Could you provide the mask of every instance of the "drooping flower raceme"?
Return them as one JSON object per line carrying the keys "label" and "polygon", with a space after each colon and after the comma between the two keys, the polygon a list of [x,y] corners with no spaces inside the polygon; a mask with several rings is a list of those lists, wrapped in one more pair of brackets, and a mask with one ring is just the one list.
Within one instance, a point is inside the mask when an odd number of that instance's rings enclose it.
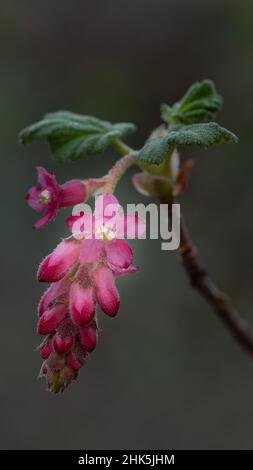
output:
{"label": "drooping flower raceme", "polygon": [[[77,376],[79,370],[92,350],[96,347],[98,333],[97,306],[112,318],[118,313],[120,298],[115,282],[118,276],[138,271],[132,264],[133,256],[132,250],[125,238],[139,237],[144,229],[142,222],[134,216],[124,217],[117,201],[113,194],[121,178],[133,164],[141,171],[133,176],[133,184],[139,193],[155,198],[166,211],[166,221],[160,220],[161,235],[164,221],[168,235],[168,215],[173,225],[173,210],[166,206],[175,203],[177,197],[184,194],[193,163],[190,159],[180,164],[178,147],[182,145],[198,145],[204,148],[223,142],[237,143],[238,139],[233,133],[213,121],[223,102],[212,81],[205,80],[192,85],[181,100],[171,105],[163,104],[161,108],[162,124],[157,127],[138,151],[133,149],[121,139],[136,129],[132,123],[112,123],[93,116],[77,114],[69,111],[59,111],[46,114],[40,121],[25,128],[19,133],[19,141],[24,144],[43,138],[47,140],[54,158],[60,162],[74,161],[85,155],[97,155],[112,147],[120,157],[102,179],[72,180],[59,186],[54,176],[38,166],[39,185],[30,189],[27,195],[27,203],[38,212],[44,213],[34,226],[39,229],[55,218],[58,209],[84,203],[90,196],[102,191],[103,196],[97,199],[94,214],[87,210],[88,206],[76,207],[66,222],[72,233],[70,237],[64,240],[42,262],[38,271],[38,280],[52,283],[40,300],[38,311],[38,332],[46,337],[39,350],[43,361],[41,375],[46,376],[49,389],[55,392],[63,391]],[[226,300],[220,309],[220,297],[224,297],[205,276],[206,272],[199,264],[194,249],[183,224],[177,224],[182,233],[182,243],[174,245],[180,251],[184,266],[191,281],[212,304],[228,325],[232,332],[249,351],[253,351],[253,338]]]}
{"label": "drooping flower raceme", "polygon": [[[73,235],[59,244],[54,251],[43,260],[38,271],[38,281],[53,283],[41,298],[38,310],[39,319],[38,324],[38,333],[47,336],[40,349],[41,356],[44,360],[41,373],[47,377],[49,389],[54,392],[63,391],[70,382],[77,377],[77,373],[88,355],[96,346],[98,330],[96,310],[97,303],[105,313],[112,317],[116,315],[119,309],[120,299],[114,280],[119,276],[139,271],[132,265],[133,257],[133,252],[127,241],[123,239],[123,234],[128,232],[135,233],[139,220],[130,216],[116,216],[120,207],[116,198],[111,195],[97,197],[94,215],[82,213],[76,216],[71,216],[67,221],[68,227],[73,230]],[[75,238],[74,226],[80,221],[83,228],[83,237]],[[114,207],[108,216],[108,209]]]}

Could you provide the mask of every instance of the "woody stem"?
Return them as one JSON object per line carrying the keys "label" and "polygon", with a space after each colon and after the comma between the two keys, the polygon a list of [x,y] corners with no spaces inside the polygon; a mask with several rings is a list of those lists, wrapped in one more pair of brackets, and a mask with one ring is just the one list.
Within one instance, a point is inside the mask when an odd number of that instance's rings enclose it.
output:
{"label": "woody stem", "polygon": [[232,305],[229,297],[224,293],[218,289],[208,274],[206,269],[199,260],[197,250],[191,240],[183,218],[181,216],[180,235],[180,243],[179,250],[184,268],[193,288],[197,289],[202,296],[206,299],[209,304],[213,307],[214,311],[228,329],[233,336],[250,355],[253,356],[253,336],[246,321],[242,319]]}

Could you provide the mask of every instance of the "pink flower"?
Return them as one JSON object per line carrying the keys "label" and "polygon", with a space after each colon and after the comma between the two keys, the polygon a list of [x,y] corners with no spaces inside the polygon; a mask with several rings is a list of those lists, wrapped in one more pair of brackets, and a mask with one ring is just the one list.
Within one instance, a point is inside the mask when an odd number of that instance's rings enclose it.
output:
{"label": "pink flower", "polygon": [[81,180],[71,180],[62,185],[59,186],[54,175],[50,173],[42,167],[37,167],[39,186],[32,187],[28,192],[26,196],[26,200],[29,206],[33,208],[35,211],[40,212],[44,211],[44,215],[34,224],[34,228],[41,228],[47,224],[50,221],[55,219],[58,209],[61,208],[75,205],[84,201],[87,193],[85,185]]}
{"label": "pink flower", "polygon": [[[47,378],[49,389],[54,392],[63,391],[70,382],[77,377],[78,371],[84,363],[90,352],[96,347],[98,330],[96,315],[95,311],[97,303],[105,313],[112,317],[117,314],[120,303],[120,297],[114,281],[118,276],[139,271],[132,265],[133,257],[133,252],[127,241],[117,237],[114,214],[108,215],[105,210],[108,204],[113,201],[116,211],[119,205],[115,197],[107,196],[102,197],[103,206],[101,210],[101,198],[96,207],[95,214],[101,224],[92,225],[92,236],[97,229],[101,238],[85,238],[79,241],[72,237],[61,242],[52,253],[43,260],[38,271],[38,281],[52,282],[51,286],[43,295],[38,308],[39,319],[38,326],[38,333],[48,335],[40,350],[41,356],[44,361],[41,371]],[[84,224],[89,218],[84,216]],[[72,220],[68,220],[69,226]]]}
{"label": "pink flower", "polygon": [[142,235],[145,231],[145,224],[143,220],[136,215],[124,215],[123,210],[116,197],[111,194],[97,197],[95,205],[95,210],[93,216],[91,213],[82,211],[78,214],[68,217],[66,222],[69,229],[77,240],[78,239],[84,238],[108,241],[116,239],[122,239],[126,237],[131,238],[135,238]]}

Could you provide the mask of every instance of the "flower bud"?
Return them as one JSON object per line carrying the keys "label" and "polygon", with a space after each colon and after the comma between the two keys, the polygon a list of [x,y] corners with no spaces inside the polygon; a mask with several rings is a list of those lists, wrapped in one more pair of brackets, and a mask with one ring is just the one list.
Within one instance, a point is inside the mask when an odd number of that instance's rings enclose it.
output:
{"label": "flower bud", "polygon": [[67,308],[65,304],[59,303],[44,312],[43,314],[40,318],[38,324],[38,333],[44,335],[48,334],[54,331],[55,329],[63,319],[67,313]]}
{"label": "flower bud", "polygon": [[97,329],[96,324],[93,324],[93,325],[85,327],[80,327],[79,331],[81,343],[85,351],[90,352],[94,350],[92,349],[95,349],[97,342]]}
{"label": "flower bud", "polygon": [[104,266],[100,266],[93,271],[93,277],[95,284],[96,294],[97,300],[102,310],[108,315],[114,317],[117,313],[119,308],[120,302],[119,294],[115,285],[113,272],[108,268]]}
{"label": "flower bud", "polygon": [[40,282],[55,282],[61,279],[66,273],[75,263],[78,259],[79,251],[79,243],[74,239],[65,239],[56,247],[54,251],[43,260],[39,267],[37,277]]}
{"label": "flower bud", "polygon": [[64,353],[68,352],[71,348],[74,342],[74,338],[70,336],[71,337],[67,337],[63,338],[57,334],[56,334],[54,338],[53,344],[55,351],[59,352],[60,353]]}
{"label": "flower bud", "polygon": [[71,285],[70,292],[70,314],[71,318],[75,324],[79,325],[83,325],[89,323],[94,317],[95,311],[95,307],[93,295],[93,286],[83,287],[79,282],[75,282]]}

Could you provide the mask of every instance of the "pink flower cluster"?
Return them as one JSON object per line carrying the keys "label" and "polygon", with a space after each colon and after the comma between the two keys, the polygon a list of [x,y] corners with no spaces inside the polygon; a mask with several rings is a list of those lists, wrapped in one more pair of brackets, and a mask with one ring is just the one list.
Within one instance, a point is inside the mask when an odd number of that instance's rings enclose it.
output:
{"label": "pink flower cluster", "polygon": [[[89,235],[77,240],[74,236],[64,240],[56,247],[54,251],[43,260],[38,269],[38,280],[42,282],[50,282],[51,286],[46,291],[41,298],[38,309],[38,333],[47,336],[40,347],[40,352],[43,362],[41,374],[47,377],[48,388],[55,393],[62,391],[74,380],[89,354],[97,346],[98,326],[96,312],[97,304],[109,316],[114,317],[118,312],[120,301],[119,293],[115,285],[115,279],[119,276],[139,271],[132,265],[133,257],[133,252],[127,241],[118,237],[114,229],[113,217],[105,214],[109,204],[113,204],[113,207],[120,207],[116,198],[111,195],[97,197],[94,219],[101,221],[95,228],[99,230],[94,238],[94,227]],[[84,226],[89,214],[81,213],[77,216],[71,216],[67,222],[70,229],[80,217]],[[126,231],[131,225],[133,220],[125,216],[123,222]]]}

